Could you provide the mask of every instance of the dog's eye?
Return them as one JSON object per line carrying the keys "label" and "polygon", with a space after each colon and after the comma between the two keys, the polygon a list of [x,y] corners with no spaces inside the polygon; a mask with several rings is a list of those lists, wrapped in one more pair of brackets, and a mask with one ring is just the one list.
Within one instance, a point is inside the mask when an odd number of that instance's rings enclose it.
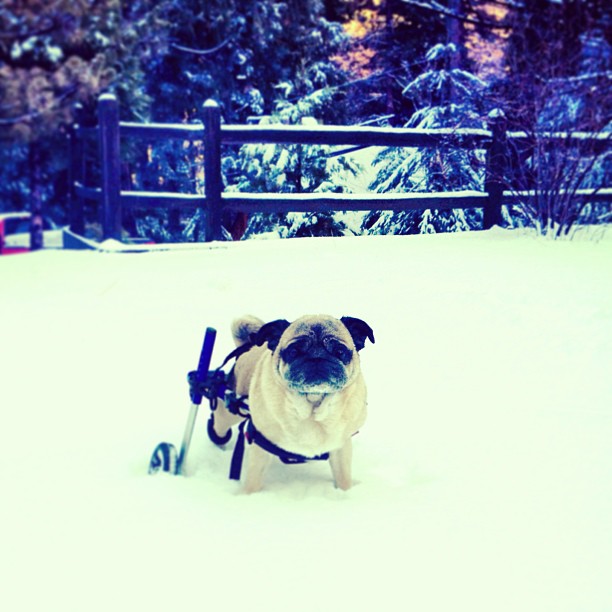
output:
{"label": "dog's eye", "polygon": [[299,352],[295,346],[289,346],[282,351],[282,356],[285,361],[292,361],[298,357],[299,356]]}
{"label": "dog's eye", "polygon": [[284,349],[282,350],[281,354],[283,359],[288,362],[295,360],[298,357],[307,353],[310,347],[311,343],[309,339],[304,338],[296,341],[292,343]]}
{"label": "dog's eye", "polygon": [[340,342],[334,339],[330,338],[326,338],[324,341],[324,345],[327,351],[333,356],[339,359],[344,363],[350,362],[352,355],[350,349]]}

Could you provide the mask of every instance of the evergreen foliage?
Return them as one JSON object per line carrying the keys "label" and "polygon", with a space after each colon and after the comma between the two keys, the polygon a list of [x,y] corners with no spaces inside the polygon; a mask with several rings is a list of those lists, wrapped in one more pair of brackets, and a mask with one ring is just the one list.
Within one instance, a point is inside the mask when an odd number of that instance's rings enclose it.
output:
{"label": "evergreen foliage", "polygon": [[[334,157],[329,147],[313,145],[294,145],[252,144],[241,147],[237,161],[226,157],[224,167],[236,176],[235,184],[228,189],[256,193],[297,193],[333,191],[338,192],[350,191],[346,177],[358,173],[358,165],[342,156]],[[276,232],[282,237],[297,237],[315,235],[338,236],[350,233],[341,213],[323,212],[266,215],[257,213],[251,215],[245,234],[247,238],[258,234]],[[319,108],[329,103],[330,95],[322,91],[299,99],[296,105],[285,99],[279,100],[275,114],[263,120],[264,124],[305,125],[316,124],[315,116]]]}
{"label": "evergreen foliage", "polygon": [[418,75],[423,70],[421,59],[431,44],[445,39],[445,17],[422,8],[399,0],[364,0],[360,2],[340,2],[344,7],[343,17],[345,28],[351,37],[347,48],[336,60],[347,70],[356,81],[354,86],[347,89],[347,103],[354,123],[379,117],[388,117],[392,125],[402,125],[408,120],[414,109],[410,99],[403,95],[403,89],[412,76]]}
{"label": "evergreen foliage", "polygon": [[[611,184],[610,155],[569,145],[552,149],[536,135],[540,130],[608,131],[612,125],[612,97],[610,93],[612,6],[603,0],[580,2],[530,0],[494,2],[499,9],[492,18],[489,3],[417,0],[141,0],[127,3],[116,0],[57,0],[51,3],[35,0],[31,2],[4,2],[0,15],[0,210],[34,208],[34,200],[59,223],[66,222],[69,186],[67,135],[79,108],[79,123],[95,123],[97,96],[110,91],[119,97],[122,121],[200,122],[202,104],[210,97],[220,102],[225,123],[257,121],[295,125],[315,121],[331,124],[386,123],[418,128],[482,128],[488,107],[503,108],[510,128],[531,134],[531,151],[516,151],[517,159],[528,160],[509,188],[539,189],[547,197],[508,210],[508,224],[567,227],[576,222],[609,220],[609,207],[558,196],[563,192]],[[224,149],[223,171],[228,189],[253,192],[348,191],[356,166],[324,147],[251,145]],[[482,188],[483,153],[442,147],[419,150],[386,149],[379,155],[372,188],[378,191],[438,191]],[[198,193],[203,190],[202,143],[123,142],[122,188]],[[375,213],[367,215],[362,231],[405,233],[462,230],[480,226],[479,211],[427,211],[420,213]],[[203,214],[181,215],[167,211],[141,211],[125,217],[126,231],[157,240],[199,239]],[[355,215],[321,214],[279,216],[280,235],[340,235],[355,230]],[[491,88],[461,67],[466,57],[476,64],[484,60],[466,39],[476,30],[484,41],[503,41],[505,68]],[[273,230],[271,218],[255,214],[249,219],[248,236]],[[226,224],[234,238],[242,234],[241,223],[229,217]],[[87,207],[92,222],[97,211]]]}
{"label": "evergreen foliage", "polygon": [[[67,130],[74,120],[77,105],[82,109],[81,120],[94,121],[97,97],[102,91],[113,90],[119,97],[124,118],[145,119],[150,102],[144,91],[146,58],[156,54],[158,48],[164,44],[163,27],[163,3],[141,0],[123,9],[119,0],[63,1],[52,2],[5,3],[0,11],[0,141],[14,163],[0,166],[0,206],[21,210],[27,206],[29,193],[36,191],[46,203],[48,209],[58,221],[65,220],[68,157]],[[38,182],[19,193],[7,186],[15,184],[10,175],[26,177],[38,176]],[[30,150],[30,154],[22,155],[23,146]],[[31,167],[35,159],[36,171]]]}
{"label": "evergreen foliage", "polygon": [[[483,120],[485,103],[484,98],[485,85],[481,80],[467,72],[450,66],[457,49],[453,44],[437,44],[426,53],[428,69],[407,85],[403,93],[412,100],[417,110],[404,127],[429,129],[434,128],[487,128]],[[483,152],[444,146],[418,149],[388,147],[382,150],[375,160],[378,171],[370,187],[374,190],[382,193],[395,192],[436,192],[466,190],[483,190]],[[367,215],[364,221],[364,230],[370,233],[391,233],[402,234],[429,233],[470,230],[481,226],[482,217],[480,212],[458,209],[447,211],[432,210],[399,212],[385,211],[375,211]]]}
{"label": "evergreen foliage", "polygon": [[324,4],[319,0],[277,2],[270,0],[173,0],[168,15],[171,26],[169,48],[152,64],[147,92],[156,100],[154,118],[161,121],[176,121],[177,117],[196,118],[203,103],[211,97],[221,105],[225,120],[229,123],[243,123],[251,117],[273,112],[279,89],[289,86],[294,100],[317,90],[342,84],[345,80],[344,73],[330,58],[342,48],[347,39],[339,23],[328,21],[324,15]]}
{"label": "evergreen foliage", "polygon": [[[265,122],[278,120],[285,123],[301,123],[301,117],[308,116],[331,122],[342,122],[344,118],[342,85],[347,76],[332,58],[340,51],[348,39],[340,24],[326,18],[324,4],[319,0],[275,2],[268,0],[215,0],[204,3],[194,0],[174,0],[168,14],[171,27],[169,48],[152,64],[148,90],[156,102],[152,113],[157,121],[175,121],[179,117],[186,121],[199,121],[201,107],[207,99],[214,98],[220,105],[226,123],[243,123],[260,118]],[[269,151],[262,155],[247,147],[240,151],[226,149],[223,165],[228,188],[265,191],[264,183],[273,190],[302,190],[317,182],[325,161],[315,161],[316,153],[306,147],[302,152],[288,151],[277,160]],[[149,213],[152,230],[148,232],[147,223],[138,223],[140,235],[159,234],[158,227],[166,227],[161,211],[156,218]],[[182,230],[184,238],[195,237],[202,220],[199,212]],[[167,143],[155,143],[156,158],[176,159]],[[241,235],[241,230],[235,229],[236,215],[226,215],[225,224],[234,237]],[[266,224],[261,215],[252,220],[249,232]],[[167,164],[157,169],[166,177],[169,170],[176,176],[176,169]],[[183,190],[193,192],[198,186],[182,180]],[[157,168],[149,162],[140,173],[151,174]],[[255,156],[246,164],[247,151]]]}

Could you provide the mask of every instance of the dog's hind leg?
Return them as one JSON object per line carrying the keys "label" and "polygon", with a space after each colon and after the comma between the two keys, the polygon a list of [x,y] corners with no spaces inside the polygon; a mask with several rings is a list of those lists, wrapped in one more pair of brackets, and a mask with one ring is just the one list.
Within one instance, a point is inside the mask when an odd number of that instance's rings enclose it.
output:
{"label": "dog's hind leg", "polygon": [[350,437],[344,445],[340,448],[330,452],[330,456],[329,460],[336,487],[343,490],[347,490],[351,488],[352,484],[351,470],[352,460],[352,440]]}

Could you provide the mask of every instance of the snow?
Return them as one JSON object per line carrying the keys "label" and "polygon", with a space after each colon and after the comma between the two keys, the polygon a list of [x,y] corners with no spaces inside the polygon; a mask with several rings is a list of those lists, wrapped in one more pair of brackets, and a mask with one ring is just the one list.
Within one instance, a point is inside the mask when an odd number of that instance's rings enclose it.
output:
{"label": "snow", "polygon": [[[30,233],[21,232],[19,233],[11,234],[5,237],[5,246],[12,248],[29,248],[31,243],[31,238]],[[63,229],[54,229],[50,230],[45,230],[43,234],[43,240],[45,248],[61,248],[63,243]]]}
{"label": "snow", "polygon": [[[539,132],[537,136],[539,140],[551,139],[554,140],[566,141],[569,139],[578,141],[582,140],[610,142],[612,139],[612,132],[602,131],[597,133],[581,131],[574,131],[570,132],[564,131],[549,131],[547,132]],[[507,134],[508,139],[533,139],[534,135],[528,133],[523,131],[509,131]]]}
{"label": "snow", "polygon": [[[612,563],[612,376],[612,239],[609,233],[560,242],[502,230],[448,235],[254,241],[138,254],[54,250],[0,258],[0,430],[2,437],[0,533],[0,609],[15,611],[200,610],[359,610],[596,612],[612,609],[610,570]],[[195,367],[205,326],[219,329],[213,363],[219,363],[232,347],[228,330],[231,319],[248,311],[268,319],[320,312],[361,317],[373,327],[377,341],[362,350],[362,365],[369,388],[369,419],[354,441],[354,488],[346,493],[333,489],[328,465],[274,466],[264,492],[245,497],[228,478],[230,451],[217,449],[206,439],[204,405],[197,423],[185,477],[146,474],[153,447],[163,439],[179,445],[189,408],[186,373]]]}

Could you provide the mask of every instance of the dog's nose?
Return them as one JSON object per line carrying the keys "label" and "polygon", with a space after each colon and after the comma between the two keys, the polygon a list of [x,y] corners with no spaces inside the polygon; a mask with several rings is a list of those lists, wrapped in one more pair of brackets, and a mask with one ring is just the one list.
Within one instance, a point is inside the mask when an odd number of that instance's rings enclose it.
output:
{"label": "dog's nose", "polygon": [[308,358],[312,358],[319,359],[325,358],[328,354],[325,348],[322,344],[316,343],[318,344],[313,345],[308,352]]}

